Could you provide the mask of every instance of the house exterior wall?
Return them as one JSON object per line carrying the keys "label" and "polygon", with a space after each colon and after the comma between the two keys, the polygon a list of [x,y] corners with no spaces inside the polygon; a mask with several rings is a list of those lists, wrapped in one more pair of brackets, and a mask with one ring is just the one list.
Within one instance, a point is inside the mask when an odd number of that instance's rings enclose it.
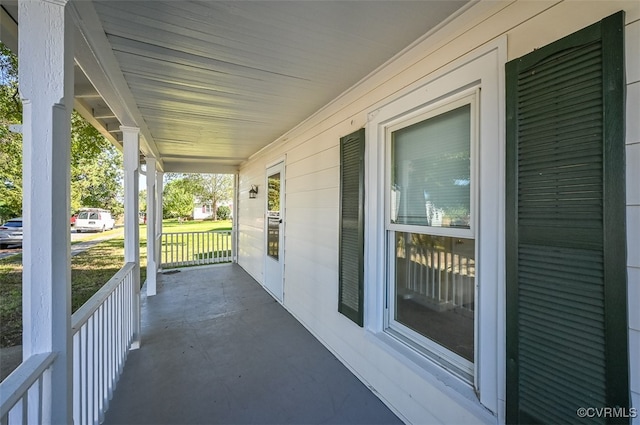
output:
{"label": "house exterior wall", "polygon": [[[519,1],[515,2],[479,2],[437,30],[418,41],[324,108],[257,154],[241,167],[239,175],[238,224],[238,263],[259,282],[263,282],[265,242],[265,171],[268,166],[284,159],[286,170],[286,219],[283,230],[285,235],[284,306],[404,420],[409,423],[504,423],[505,373],[501,368],[490,378],[495,385],[493,398],[483,405],[469,388],[436,368],[425,368],[408,353],[402,353],[381,342],[370,327],[360,328],[338,313],[339,157],[339,138],[367,125],[370,113],[423,85],[473,51],[506,38],[505,61],[517,58],[602,19],[620,10],[626,10],[627,148],[627,206],[630,387],[633,407],[640,408],[640,316],[640,123],[637,116],[640,102],[640,3],[631,1],[588,2]],[[498,363],[504,365],[504,327],[498,329]],[[249,199],[248,192],[252,184],[260,185],[257,199]],[[381,190],[367,185],[366,192]],[[498,300],[504,300],[504,294],[497,293]],[[373,283],[365,281],[365,290]]]}

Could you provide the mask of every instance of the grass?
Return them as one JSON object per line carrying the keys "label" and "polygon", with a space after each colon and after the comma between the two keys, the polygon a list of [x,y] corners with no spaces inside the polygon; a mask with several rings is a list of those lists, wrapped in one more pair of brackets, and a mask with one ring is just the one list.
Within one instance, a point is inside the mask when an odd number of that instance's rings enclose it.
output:
{"label": "grass", "polygon": [[227,234],[220,234],[208,233],[214,231],[226,231],[231,230],[231,221],[192,221],[179,223],[174,220],[164,220],[163,225],[163,233],[175,234],[175,235],[163,237],[161,248],[161,258],[163,263],[174,265],[178,263],[182,264],[199,265],[201,260],[222,257],[230,258],[231,237]]}
{"label": "grass", "polygon": [[[71,258],[72,301],[72,312],[76,311],[124,265],[124,240],[121,235],[112,239],[101,242],[85,251]],[[0,347],[8,347],[22,344],[22,255],[19,254],[0,260]],[[231,230],[232,221],[188,221],[180,223],[175,220],[163,220],[163,232],[167,233],[176,232],[192,232],[218,230]],[[141,284],[146,280],[146,249],[146,225],[140,225]],[[94,234],[82,240],[86,241],[105,236],[112,232],[119,232],[117,230]]]}
{"label": "grass", "polygon": [[[76,311],[124,265],[124,237],[117,237],[102,242],[71,258],[72,301],[72,312]],[[22,344],[22,255],[19,254],[0,260],[0,347],[8,347]],[[180,231],[198,231],[199,225],[206,230],[224,228],[230,226],[230,222],[188,222],[180,224],[169,221],[165,226],[168,230],[175,226]],[[141,284],[146,280],[146,226],[140,226]],[[84,241],[108,235],[109,231],[96,234],[84,239]]]}
{"label": "grass", "polygon": [[[179,223],[177,219],[167,219],[163,221],[163,233],[193,232],[220,230],[232,230],[232,223],[230,220],[212,221],[205,220],[201,221],[184,221]],[[146,229],[146,224],[145,226],[140,226]]]}

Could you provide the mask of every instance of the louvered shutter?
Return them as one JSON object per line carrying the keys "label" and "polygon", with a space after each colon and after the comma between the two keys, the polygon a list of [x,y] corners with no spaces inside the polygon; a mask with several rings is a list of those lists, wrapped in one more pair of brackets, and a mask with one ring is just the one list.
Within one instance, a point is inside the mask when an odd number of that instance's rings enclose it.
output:
{"label": "louvered shutter", "polygon": [[364,152],[365,130],[362,129],[340,139],[340,216],[339,279],[339,311],[359,325],[363,327],[363,284],[364,262]]}
{"label": "louvered shutter", "polygon": [[624,418],[578,418],[576,412],[579,407],[628,407],[625,228],[624,173],[624,61],[623,30],[624,16],[621,12],[561,40],[507,64],[507,376],[507,423],[594,423],[629,422]]}

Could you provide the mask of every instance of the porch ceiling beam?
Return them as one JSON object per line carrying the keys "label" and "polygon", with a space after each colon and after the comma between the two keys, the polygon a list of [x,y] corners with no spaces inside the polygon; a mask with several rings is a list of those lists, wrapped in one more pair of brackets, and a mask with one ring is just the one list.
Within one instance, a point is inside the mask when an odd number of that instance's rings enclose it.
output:
{"label": "porch ceiling beam", "polygon": [[199,161],[203,162],[210,161],[218,161],[235,162],[239,163],[244,161],[247,159],[244,157],[216,156],[202,156],[186,155],[170,154],[166,154],[162,157],[167,161],[176,160],[187,161]]}
{"label": "porch ceiling beam", "polygon": [[83,85],[79,85],[75,86],[74,91],[74,96],[80,98],[101,98],[100,93],[90,84],[85,84]]}
{"label": "porch ceiling beam", "polygon": [[18,48],[18,29],[17,24],[10,15],[6,12],[4,8],[0,7],[0,40],[13,52],[17,52]]}
{"label": "porch ceiling beam", "polygon": [[164,163],[164,172],[189,173],[197,173],[220,174],[234,174],[238,172],[238,165],[223,165],[211,162],[201,161],[188,161],[190,162],[165,160]]}
{"label": "porch ceiling beam", "polygon": [[139,128],[141,137],[140,148],[143,153],[158,158],[158,168],[164,169],[163,162],[151,133],[144,120],[114,55],[110,44],[107,39],[100,20],[91,1],[83,1],[81,2],[71,2],[70,5],[77,18],[78,33],[75,52],[76,61],[87,77],[116,117],[123,126]]}
{"label": "porch ceiling beam", "polygon": [[113,119],[117,118],[116,116],[111,109],[107,108],[94,108],[93,111],[93,116],[97,119]]}
{"label": "porch ceiling beam", "polygon": [[115,134],[107,129],[105,124],[96,117],[92,112],[92,108],[87,104],[85,100],[75,97],[74,100],[74,107],[78,113],[103,135],[109,141],[120,150],[122,150],[122,142],[121,134]]}

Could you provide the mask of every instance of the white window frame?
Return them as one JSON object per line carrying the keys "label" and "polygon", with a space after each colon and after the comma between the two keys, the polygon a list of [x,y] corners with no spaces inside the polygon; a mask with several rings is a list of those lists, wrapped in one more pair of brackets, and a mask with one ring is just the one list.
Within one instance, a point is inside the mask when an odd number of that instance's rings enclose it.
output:
{"label": "white window frame", "polygon": [[[437,342],[411,329],[395,319],[395,237],[395,233],[401,232],[458,238],[474,239],[474,253],[478,250],[476,201],[477,195],[477,180],[478,106],[480,91],[478,87],[473,87],[401,116],[384,124],[385,134],[385,178],[386,184],[385,209],[386,213],[385,224],[388,243],[386,257],[387,270],[386,285],[387,298],[384,321],[385,331],[393,335],[443,366],[462,379],[476,386],[477,344],[478,308],[474,312],[474,360],[471,362]],[[396,131],[451,111],[466,104],[470,106],[470,229],[398,224],[391,221],[393,207],[390,200],[392,175],[392,133]],[[474,293],[477,306],[478,282],[476,278]]]}
{"label": "white window frame", "polygon": [[[475,394],[482,405],[498,416],[504,411],[505,389],[505,271],[504,212],[505,207],[504,66],[507,56],[506,37],[502,37],[442,67],[439,70],[408,86],[391,99],[377,105],[368,112],[365,173],[367,192],[365,200],[365,308],[364,327],[374,340],[410,368],[435,377],[449,375],[461,384],[456,387],[467,399]],[[475,220],[476,260],[476,308],[475,371],[472,384],[459,379],[459,375],[414,346],[386,331],[388,266],[387,218],[389,210],[385,200],[389,189],[386,175],[388,156],[386,141],[388,126],[438,106],[438,102],[445,102],[477,88],[480,92],[476,100],[479,113],[477,151]]]}
{"label": "white window frame", "polygon": [[[386,186],[385,191],[387,195],[385,205],[387,230],[417,233],[427,233],[431,235],[467,238],[474,238],[476,233],[476,194],[477,178],[476,153],[478,136],[477,121],[477,99],[480,93],[476,87],[441,101],[434,105],[429,105],[425,107],[385,124],[386,160]],[[467,104],[471,106],[471,124],[470,156],[471,160],[470,169],[470,192],[471,196],[470,203],[470,213],[471,217],[469,229],[458,228],[400,224],[391,222],[391,210],[392,206],[388,195],[391,193],[391,155],[392,146],[391,137],[393,132],[440,115]]]}

